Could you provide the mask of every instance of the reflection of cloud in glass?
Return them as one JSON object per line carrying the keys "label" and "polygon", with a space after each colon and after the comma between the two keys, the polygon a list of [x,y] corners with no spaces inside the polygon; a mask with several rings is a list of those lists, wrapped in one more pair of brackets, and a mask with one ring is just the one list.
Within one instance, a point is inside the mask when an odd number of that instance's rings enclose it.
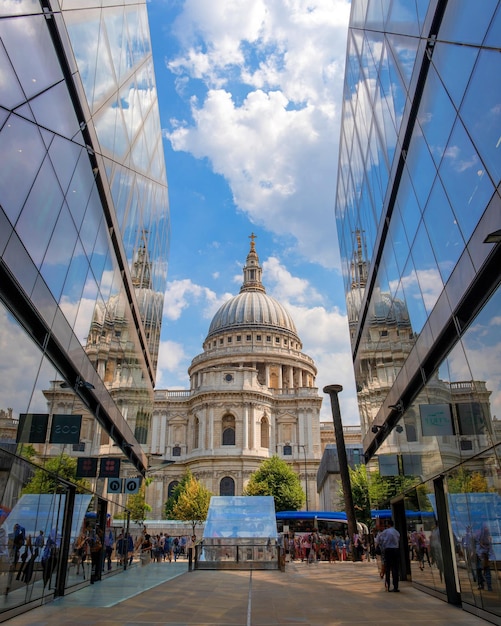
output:
{"label": "reflection of cloud in glass", "polygon": [[3,359],[0,372],[2,383],[0,391],[0,409],[12,408],[15,417],[24,412],[46,412],[47,406],[41,393],[33,393],[32,384],[36,384],[37,379],[44,380],[44,384],[48,387],[48,381],[55,376],[53,369],[48,364],[45,360],[41,371],[40,369],[41,353],[19,325],[6,310],[3,306],[0,306],[0,348],[3,355],[15,355],[15,358]]}
{"label": "reflection of cloud in glass", "polygon": [[[473,167],[477,167],[479,163],[478,155],[475,153],[472,154],[469,159],[460,158],[461,149],[457,146],[449,146],[444,153],[444,157],[454,163],[454,167],[458,172],[462,172]],[[482,169],[478,171],[479,176],[483,175]]]}
{"label": "reflection of cloud in glass", "polygon": [[409,297],[415,299],[423,299],[428,310],[432,309],[440,294],[443,288],[442,280],[438,269],[434,268],[424,270],[414,270],[406,276],[403,276],[401,281],[407,296],[407,302],[410,307]]}
{"label": "reflection of cloud in glass", "polygon": [[451,380],[468,380],[472,379],[485,381],[487,389],[491,392],[490,400],[491,416],[501,419],[501,346],[500,335],[501,317],[495,315],[486,326],[477,322],[466,332],[463,342],[466,351],[467,363],[462,357],[454,358],[454,352],[450,360]]}

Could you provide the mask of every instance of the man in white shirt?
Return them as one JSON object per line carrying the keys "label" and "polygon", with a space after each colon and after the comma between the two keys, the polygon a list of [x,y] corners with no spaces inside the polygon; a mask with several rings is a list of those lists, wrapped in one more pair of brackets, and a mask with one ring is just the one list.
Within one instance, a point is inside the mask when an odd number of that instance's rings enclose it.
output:
{"label": "man in white shirt", "polygon": [[[394,527],[393,521],[389,520],[387,528],[378,536],[378,544],[381,548],[385,566],[385,585],[387,591],[399,592],[399,574],[400,552],[400,533]],[[393,583],[393,589],[390,589],[390,573]]]}

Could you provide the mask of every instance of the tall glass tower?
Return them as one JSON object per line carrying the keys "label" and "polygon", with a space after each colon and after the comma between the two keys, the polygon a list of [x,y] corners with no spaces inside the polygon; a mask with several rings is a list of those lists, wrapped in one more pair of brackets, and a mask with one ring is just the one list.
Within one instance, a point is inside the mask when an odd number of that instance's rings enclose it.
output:
{"label": "tall glass tower", "polygon": [[[12,533],[16,504],[37,470],[21,461],[28,453],[34,461],[67,453],[89,457],[104,445],[125,457],[142,473],[148,464],[143,445],[148,443],[166,278],[170,228],[167,184],[146,6],[145,2],[73,0],[22,0],[2,3],[0,10],[0,158],[0,371],[1,469],[0,532]],[[63,549],[79,527],[74,517],[71,532],[58,523],[69,515],[60,494],[72,492],[72,487],[62,483],[50,489],[59,495],[48,508],[59,511],[57,521],[35,516],[26,532],[54,531],[57,545]],[[58,567],[56,589],[61,593],[68,581]],[[83,416],[78,425],[69,418]]]}
{"label": "tall glass tower", "polygon": [[[476,3],[466,0],[403,1],[353,0],[348,39],[336,203],[336,212],[366,461],[371,469],[404,486],[393,492],[392,512],[402,531],[424,530],[432,564],[421,570],[414,561],[402,563],[412,579],[463,606],[501,615],[501,589],[493,583],[501,556],[500,498],[501,334],[499,325],[501,264],[501,81],[501,3],[497,0]],[[483,525],[488,525],[491,539],[487,558],[476,556]],[[371,503],[377,509],[389,508],[390,500]]]}

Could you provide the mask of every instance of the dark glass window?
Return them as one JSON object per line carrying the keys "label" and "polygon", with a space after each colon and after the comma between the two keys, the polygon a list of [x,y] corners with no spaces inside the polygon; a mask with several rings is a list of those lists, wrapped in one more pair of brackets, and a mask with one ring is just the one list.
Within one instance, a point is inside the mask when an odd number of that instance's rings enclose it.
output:
{"label": "dark glass window", "polygon": [[180,482],[176,480],[171,482],[168,487],[168,498],[172,497],[175,489],[178,485],[179,483]]}
{"label": "dark glass window", "polygon": [[220,496],[235,496],[235,483],[232,478],[227,476],[222,479],[220,483]]}
{"label": "dark glass window", "polygon": [[235,445],[235,429],[230,427],[224,429],[222,437],[222,445]]}

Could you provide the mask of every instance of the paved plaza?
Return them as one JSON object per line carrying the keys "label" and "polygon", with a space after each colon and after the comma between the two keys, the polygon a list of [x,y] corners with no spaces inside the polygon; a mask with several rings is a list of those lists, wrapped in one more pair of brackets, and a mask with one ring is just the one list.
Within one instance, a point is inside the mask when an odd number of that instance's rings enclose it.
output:
{"label": "paved plaza", "polygon": [[488,622],[413,588],[410,583],[401,582],[401,594],[386,593],[374,563],[323,563],[309,565],[299,562],[287,564],[286,571],[189,571],[185,562],[172,563],[152,563],[145,567],[137,566],[7,621],[8,626],[130,626],[153,625],[178,626],[273,626],[277,625],[330,626],[346,625],[357,626],[425,626],[486,626]]}

